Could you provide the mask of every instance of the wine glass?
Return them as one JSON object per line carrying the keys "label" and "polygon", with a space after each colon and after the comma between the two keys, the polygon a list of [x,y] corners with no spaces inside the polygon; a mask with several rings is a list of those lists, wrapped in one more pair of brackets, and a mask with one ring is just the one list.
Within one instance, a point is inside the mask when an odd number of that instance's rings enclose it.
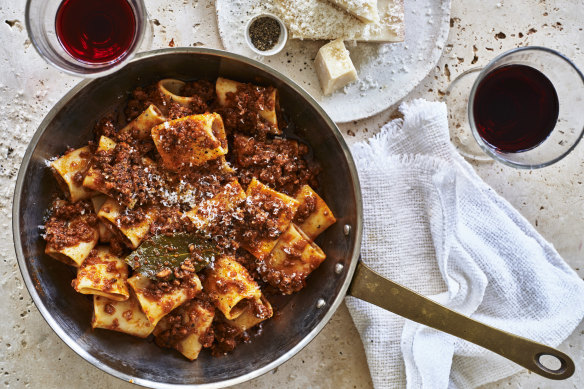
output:
{"label": "wine glass", "polygon": [[498,56],[485,67],[469,69],[454,80],[447,90],[445,98],[449,111],[449,123],[451,140],[459,152],[465,157],[479,161],[495,160],[512,167],[531,169],[545,167],[560,160],[576,147],[584,132],[584,75],[567,57],[552,49],[532,46],[513,49]]}
{"label": "wine glass", "polygon": [[38,53],[49,63],[62,71],[73,75],[85,77],[96,77],[105,75],[113,72],[126,64],[144,43],[148,43],[151,38],[151,27],[148,22],[147,12],[143,0],[27,0],[25,11],[25,21],[30,40]]}

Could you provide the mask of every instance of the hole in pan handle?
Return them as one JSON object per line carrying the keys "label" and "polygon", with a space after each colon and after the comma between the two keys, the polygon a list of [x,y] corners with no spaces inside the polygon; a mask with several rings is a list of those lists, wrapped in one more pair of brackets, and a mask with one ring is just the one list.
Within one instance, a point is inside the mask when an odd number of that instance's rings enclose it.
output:
{"label": "hole in pan handle", "polygon": [[[539,343],[486,325],[449,309],[413,291],[387,279],[376,273],[359,261],[349,288],[348,294],[378,306],[406,318],[431,327],[476,344],[500,355],[518,364],[531,371],[549,379],[560,380],[569,378],[574,372],[575,368],[574,363],[568,355],[551,347]],[[542,356],[545,360],[542,364]],[[547,368],[544,363],[548,364]]]}

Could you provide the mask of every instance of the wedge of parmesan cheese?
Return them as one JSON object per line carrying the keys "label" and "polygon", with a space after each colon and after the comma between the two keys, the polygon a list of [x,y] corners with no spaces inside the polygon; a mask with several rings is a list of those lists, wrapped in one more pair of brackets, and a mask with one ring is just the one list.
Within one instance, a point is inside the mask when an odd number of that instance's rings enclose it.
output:
{"label": "wedge of parmesan cheese", "polygon": [[327,0],[275,0],[277,10],[287,27],[291,37],[296,39],[327,40],[343,39],[370,42],[400,42],[404,40],[404,15],[403,0],[377,0],[378,8],[379,22],[371,23],[364,23],[355,17],[337,7]]}
{"label": "wedge of parmesan cheese", "polygon": [[322,88],[323,94],[328,95],[357,79],[357,75],[356,70],[350,58],[349,53],[344,44],[342,39],[337,39],[322,46],[319,50],[315,59],[315,67]]}
{"label": "wedge of parmesan cheese", "polygon": [[378,11],[377,0],[327,0],[338,7],[354,16],[360,20],[365,23],[375,23],[380,21]]}

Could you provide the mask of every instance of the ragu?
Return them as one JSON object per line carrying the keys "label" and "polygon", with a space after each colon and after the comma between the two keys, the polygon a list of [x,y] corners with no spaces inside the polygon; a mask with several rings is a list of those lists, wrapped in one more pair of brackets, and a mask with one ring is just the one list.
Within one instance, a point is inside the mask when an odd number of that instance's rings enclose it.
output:
{"label": "ragu", "polygon": [[[196,359],[203,348],[211,347],[213,356],[233,349],[263,322],[270,319],[278,308],[269,302],[275,294],[292,294],[305,287],[308,277],[327,257],[313,239],[336,221],[329,207],[308,184],[315,185],[319,169],[308,163],[308,146],[296,137],[292,128],[279,128],[285,121],[267,121],[277,117],[276,89],[221,79],[216,80],[214,96],[208,95],[210,81],[183,82],[179,80],[165,79],[152,85],[135,90],[124,111],[128,116],[97,121],[94,144],[70,152],[49,163],[66,199],[55,202],[46,226],[46,254],[77,268],[77,277],[72,284],[79,293],[94,295],[92,327],[117,331],[140,337],[155,336],[157,345],[174,348],[190,360]],[[250,132],[248,126],[223,128],[223,109],[232,102],[248,100],[250,90],[261,91],[273,104],[245,105],[242,118],[263,115],[261,121],[271,124]],[[303,209],[301,217],[293,220],[299,208]],[[205,257],[200,249],[204,246],[209,249]],[[205,91],[204,95],[194,98],[197,91]],[[196,112],[203,107],[209,112]]]}

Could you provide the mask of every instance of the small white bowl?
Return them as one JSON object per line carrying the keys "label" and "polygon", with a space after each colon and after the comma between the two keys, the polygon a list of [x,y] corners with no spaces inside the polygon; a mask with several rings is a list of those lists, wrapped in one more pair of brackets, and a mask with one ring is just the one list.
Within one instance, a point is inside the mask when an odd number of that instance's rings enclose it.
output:
{"label": "small white bowl", "polygon": [[[251,18],[247,23],[245,27],[245,40],[249,48],[255,53],[259,55],[266,56],[270,56],[279,53],[284,47],[286,43],[288,38],[288,34],[287,29],[285,25],[281,19],[275,15],[268,13],[262,13]],[[252,23],[256,20],[263,17],[268,17],[273,19],[277,21],[280,28],[280,35],[277,43],[271,49],[264,51],[260,50],[254,46],[250,38],[249,29]]]}

